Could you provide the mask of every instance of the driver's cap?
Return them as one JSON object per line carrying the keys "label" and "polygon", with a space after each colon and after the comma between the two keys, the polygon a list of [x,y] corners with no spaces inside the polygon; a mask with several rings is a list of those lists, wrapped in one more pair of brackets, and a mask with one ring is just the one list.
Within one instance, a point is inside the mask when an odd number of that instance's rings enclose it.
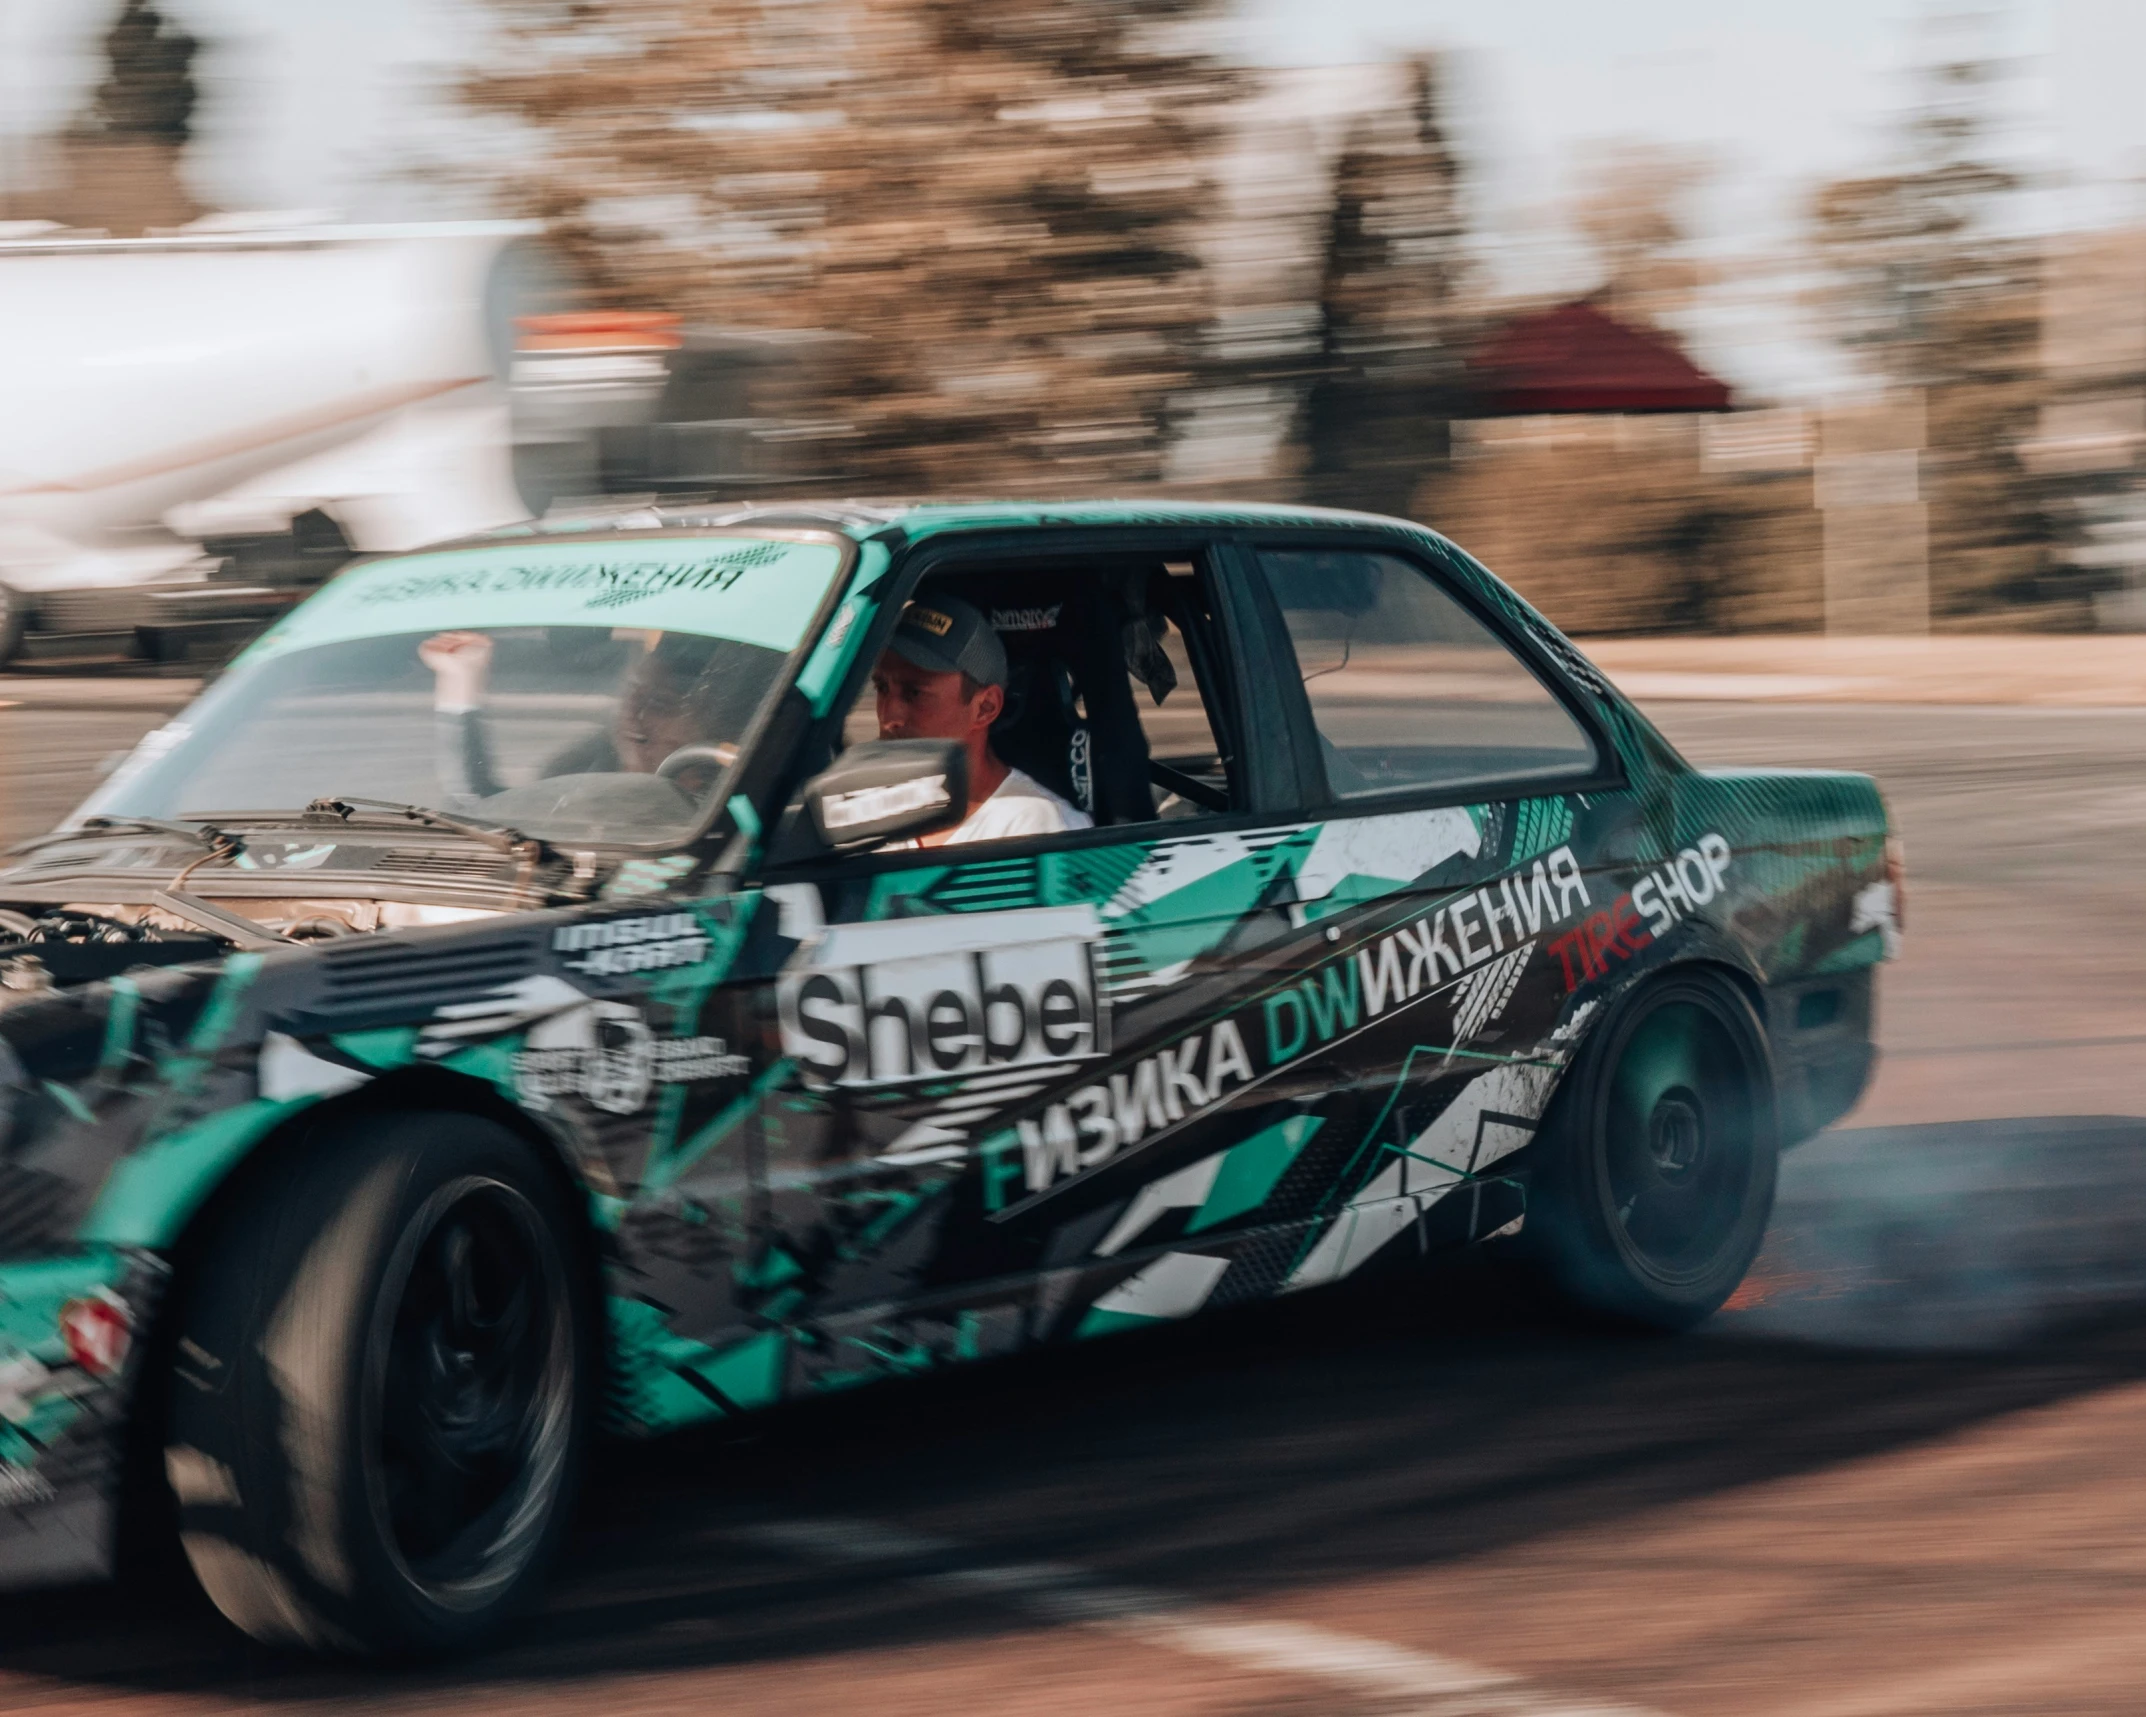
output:
{"label": "driver's cap", "polygon": [[964,672],[981,685],[1005,686],[1008,676],[1006,652],[996,632],[978,611],[959,599],[930,597],[907,603],[889,647],[904,659],[931,672]]}

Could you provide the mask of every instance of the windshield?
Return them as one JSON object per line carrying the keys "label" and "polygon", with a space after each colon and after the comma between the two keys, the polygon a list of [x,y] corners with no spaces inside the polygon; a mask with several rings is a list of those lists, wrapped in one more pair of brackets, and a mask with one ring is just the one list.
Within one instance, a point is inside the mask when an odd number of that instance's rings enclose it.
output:
{"label": "windshield", "polygon": [[318,797],[372,798],[497,821],[542,839],[643,844],[685,836],[702,816],[757,711],[805,633],[841,562],[837,545],[728,537],[501,544],[373,562],[344,573],[249,647],[219,684],[173,723],[150,735],[76,815],[173,817],[245,810],[297,810]]}

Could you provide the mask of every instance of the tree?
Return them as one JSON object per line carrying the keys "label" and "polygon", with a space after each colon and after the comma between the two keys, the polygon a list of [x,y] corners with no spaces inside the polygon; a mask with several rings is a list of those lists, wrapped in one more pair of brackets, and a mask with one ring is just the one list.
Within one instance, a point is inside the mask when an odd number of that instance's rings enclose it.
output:
{"label": "tree", "polygon": [[807,8],[771,0],[498,1],[508,58],[466,85],[468,102],[534,129],[535,159],[502,187],[520,209],[548,220],[576,247],[603,297],[731,326],[830,329],[842,343],[798,407],[843,427],[840,480],[895,488],[1092,490],[1159,476],[1174,395],[1186,385],[1207,306],[1189,232],[1205,208],[1201,153],[1231,78],[1212,57],[1167,40],[1166,29],[1198,22],[1211,0],[852,0]]}
{"label": "tree", "polygon": [[[2040,257],[2035,245],[2007,231],[2010,200],[2022,187],[2021,177],[1989,158],[1996,130],[1993,102],[2011,68],[1964,40],[1946,43],[1920,72],[1920,98],[1903,126],[1899,162],[1891,172],[1827,184],[1813,201],[1818,260],[1827,279],[1819,297],[1837,338],[1890,384],[1923,392],[1927,427],[1922,486],[1929,509],[1932,617],[1958,623],[1995,612],[2038,608],[2047,622],[2083,622],[2086,587],[2054,567],[2046,487],[2022,465],[2019,448],[2034,435],[2044,389],[2039,350]],[[1969,21],[1950,20],[1955,35]]]}
{"label": "tree", "polygon": [[188,142],[197,94],[190,67],[199,47],[194,38],[169,24],[149,0],[129,0],[104,39],[109,72],[96,91],[93,114],[97,129],[110,137],[149,139],[177,148]]}
{"label": "tree", "polygon": [[57,172],[49,186],[5,199],[5,212],[123,235],[184,225],[204,212],[182,177],[181,161],[191,134],[198,93],[191,71],[200,46],[192,36],[170,24],[149,0],[127,0],[103,38],[107,71],[90,100],[54,139]]}
{"label": "tree", "polygon": [[1457,311],[1466,271],[1459,163],[1445,138],[1438,62],[1422,57],[1405,63],[1403,100],[1354,119],[1336,167],[1321,292],[1322,340],[1320,372],[1306,403],[1306,440],[1312,497],[1326,504],[1405,514],[1425,473],[1445,464],[1462,370]]}
{"label": "tree", "polygon": [[1573,211],[1575,222],[1594,250],[1601,278],[1592,297],[1621,321],[1667,333],[1676,314],[1688,306],[1701,278],[1699,269],[1683,253],[1690,237],[1686,203],[1711,174],[1711,164],[1690,152],[1660,145],[1628,141],[1596,146],[1583,168]]}

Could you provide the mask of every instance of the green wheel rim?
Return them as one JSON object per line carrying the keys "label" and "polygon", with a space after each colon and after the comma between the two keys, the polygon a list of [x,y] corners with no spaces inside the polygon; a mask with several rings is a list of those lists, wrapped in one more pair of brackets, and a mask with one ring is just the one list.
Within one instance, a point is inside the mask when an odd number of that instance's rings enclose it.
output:
{"label": "green wheel rim", "polygon": [[1645,1014],[1628,1037],[1608,1094],[1606,1187],[1612,1220],[1630,1257],[1652,1275],[1667,1282],[1705,1275],[1738,1222],[1754,1170],[1754,1114],[1745,1057],[1716,1012],[1689,1000],[1668,1000]]}

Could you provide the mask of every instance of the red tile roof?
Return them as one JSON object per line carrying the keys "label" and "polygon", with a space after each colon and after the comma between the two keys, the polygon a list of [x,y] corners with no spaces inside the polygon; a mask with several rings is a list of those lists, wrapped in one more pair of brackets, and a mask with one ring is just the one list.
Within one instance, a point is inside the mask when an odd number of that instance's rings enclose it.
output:
{"label": "red tile roof", "polygon": [[1585,300],[1515,318],[1469,361],[1487,416],[1513,416],[1543,413],[1724,411],[1731,408],[1730,388],[1695,365],[1661,335],[1624,324]]}

